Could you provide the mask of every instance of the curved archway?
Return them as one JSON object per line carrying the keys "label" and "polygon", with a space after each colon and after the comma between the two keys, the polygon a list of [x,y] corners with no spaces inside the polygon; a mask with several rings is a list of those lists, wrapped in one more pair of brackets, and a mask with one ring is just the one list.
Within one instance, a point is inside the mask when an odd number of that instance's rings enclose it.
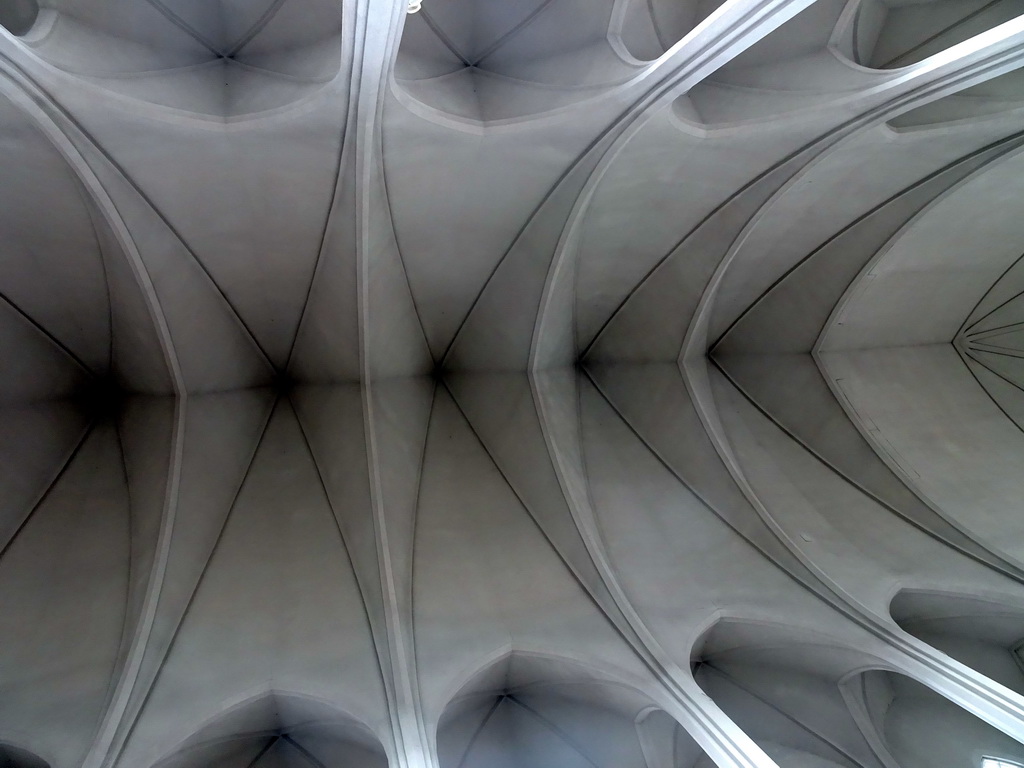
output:
{"label": "curved archway", "polygon": [[890,604],[890,615],[903,630],[980,673],[1024,695],[1024,659],[1021,654],[1024,643],[1024,609],[1017,609],[1005,603],[945,592],[905,589],[896,594]]}
{"label": "curved archway", "polygon": [[687,0],[683,2],[673,2],[669,0],[624,0],[621,9],[621,28],[619,32],[623,44],[632,57],[642,61],[651,61],[660,57],[718,8],[722,2],[700,2],[696,0]]}
{"label": "curved archway", "polygon": [[0,25],[12,34],[19,37],[25,35],[34,24],[39,14],[39,6],[36,0],[1,0],[0,5]]}
{"label": "curved archway", "polygon": [[456,121],[477,126],[524,119],[568,107],[592,97],[592,92],[626,81],[637,72],[641,62],[626,60],[609,41],[609,29],[614,17],[614,0],[582,4],[558,0],[544,0],[498,5],[478,0],[450,0],[425,4],[420,11],[407,17],[395,64],[396,92]]}
{"label": "curved archway", "polygon": [[4,742],[0,742],[0,765],[4,768],[50,768],[49,764],[41,758],[26,750]]}
{"label": "curved archway", "polygon": [[862,0],[842,35],[844,44],[856,63],[878,70],[897,69],[915,64],[1016,17],[1022,10],[1021,4],[1013,0],[993,2],[989,0],[929,0],[925,2],[907,2],[903,0]]}
{"label": "curved archway", "polygon": [[157,763],[156,768],[232,768],[237,765],[261,768],[283,765],[298,768],[318,768],[323,765],[358,768],[387,768],[388,762],[384,749],[378,738],[363,724],[320,701],[299,695],[272,692],[234,707],[190,737],[171,754]]}
{"label": "curved archway", "polygon": [[[220,0],[198,3],[83,3],[76,0],[52,0],[46,3],[38,21],[39,35],[34,32],[24,41],[42,60],[84,81],[125,98],[215,120],[236,119],[283,109],[319,91],[337,76],[341,65],[342,4],[316,0],[283,0],[279,2],[236,4]],[[32,25],[25,26],[28,10],[11,14],[25,34]],[[0,12],[8,5],[16,8],[34,0],[2,0]]]}
{"label": "curved archway", "polygon": [[[606,679],[588,668],[566,660],[513,652],[478,673],[448,703],[437,728],[437,751],[441,768],[510,768],[524,765],[546,768],[704,768],[707,759],[689,735],[641,691]],[[672,762],[677,756],[685,762]]]}
{"label": "curved archway", "polygon": [[636,723],[636,727],[647,768],[715,768],[715,763],[703,751],[684,728],[666,712],[662,710],[652,710],[640,716]]}
{"label": "curved archway", "polygon": [[903,113],[888,121],[888,125],[896,131],[903,131],[932,128],[948,124],[957,124],[968,121],[1011,116],[1024,108],[1024,72],[1018,69],[1010,71],[978,84],[969,87]]}
{"label": "curved archway", "polygon": [[696,681],[718,706],[778,764],[806,768],[889,768],[859,729],[841,688],[842,681],[853,671],[878,661],[865,652],[854,650],[829,637],[790,627],[749,620],[724,619],[712,626],[695,648],[693,670]]}
{"label": "curved archway", "polygon": [[900,768],[927,768],[938,765],[982,767],[983,757],[995,757],[1017,762],[1024,760],[1024,745],[995,729],[926,686],[902,674],[878,669],[864,672],[852,681],[863,702],[872,726]]}

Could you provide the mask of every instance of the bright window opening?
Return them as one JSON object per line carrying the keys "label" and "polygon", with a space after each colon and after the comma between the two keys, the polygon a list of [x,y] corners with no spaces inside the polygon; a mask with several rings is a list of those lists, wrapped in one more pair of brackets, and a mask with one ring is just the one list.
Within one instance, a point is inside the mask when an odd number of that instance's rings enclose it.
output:
{"label": "bright window opening", "polygon": [[983,757],[981,768],[1024,768],[1020,763],[1010,761],[997,758]]}

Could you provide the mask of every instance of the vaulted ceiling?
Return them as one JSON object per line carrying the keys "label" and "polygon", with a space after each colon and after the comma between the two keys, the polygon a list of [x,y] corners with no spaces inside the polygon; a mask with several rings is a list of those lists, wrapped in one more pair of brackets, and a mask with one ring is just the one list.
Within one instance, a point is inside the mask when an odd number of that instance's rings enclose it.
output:
{"label": "vaulted ceiling", "polygon": [[424,0],[418,13],[384,0],[0,0],[0,765],[22,768],[272,768],[279,766],[384,768],[918,768],[979,766],[982,756],[1024,760],[1024,215],[1024,1],[1010,0]]}

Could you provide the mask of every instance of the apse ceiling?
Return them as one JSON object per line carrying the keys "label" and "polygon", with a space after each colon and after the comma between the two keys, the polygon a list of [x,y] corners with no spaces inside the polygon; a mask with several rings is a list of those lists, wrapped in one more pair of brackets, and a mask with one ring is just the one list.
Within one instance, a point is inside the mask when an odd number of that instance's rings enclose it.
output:
{"label": "apse ceiling", "polygon": [[376,0],[0,0],[0,764],[26,768],[370,766],[409,768],[772,768],[924,768],[985,755],[1024,757],[1024,684],[1018,651],[1024,638],[1024,215],[1024,4],[1018,0],[425,0],[418,11]]}

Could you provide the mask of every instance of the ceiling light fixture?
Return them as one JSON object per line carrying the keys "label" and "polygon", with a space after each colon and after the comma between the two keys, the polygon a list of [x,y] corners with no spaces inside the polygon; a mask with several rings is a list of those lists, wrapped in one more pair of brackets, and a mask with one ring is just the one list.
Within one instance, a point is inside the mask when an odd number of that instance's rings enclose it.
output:
{"label": "ceiling light fixture", "polygon": [[422,0],[409,0],[407,7],[407,13],[412,14],[416,13],[421,10],[422,6]]}

